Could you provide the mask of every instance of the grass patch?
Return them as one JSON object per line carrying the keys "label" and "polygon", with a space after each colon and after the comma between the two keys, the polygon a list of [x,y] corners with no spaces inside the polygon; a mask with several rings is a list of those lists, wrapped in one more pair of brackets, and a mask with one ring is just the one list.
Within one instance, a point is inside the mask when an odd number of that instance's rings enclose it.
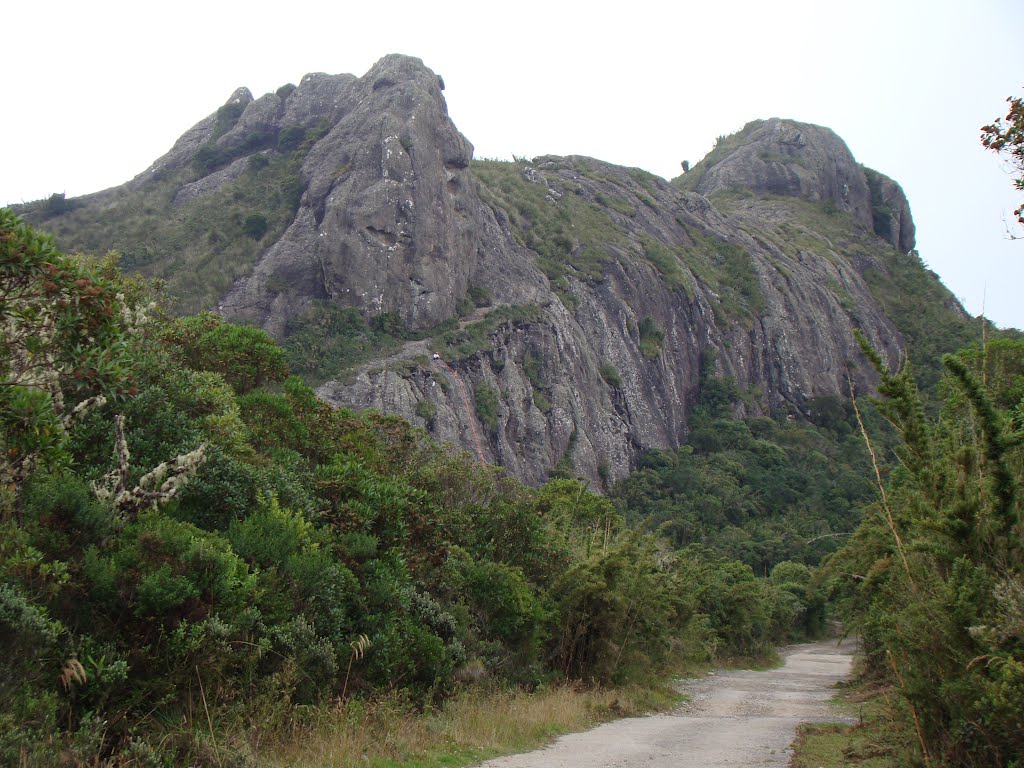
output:
{"label": "grass patch", "polygon": [[529,305],[505,305],[497,307],[481,320],[467,324],[463,327],[449,330],[435,336],[432,341],[432,346],[447,359],[457,359],[464,358],[491,347],[490,334],[500,326],[507,323],[513,324],[536,322],[543,315],[539,305]]}
{"label": "grass patch", "polygon": [[657,325],[653,318],[647,316],[642,319],[639,325],[639,347],[641,352],[644,357],[649,359],[657,357],[662,348],[664,337],[664,333]]}
{"label": "grass patch", "polygon": [[384,356],[399,349],[405,341],[426,337],[428,332],[410,332],[401,327],[401,323],[382,321],[367,323],[357,309],[340,307],[328,302],[316,302],[304,313],[288,322],[286,329],[286,354],[291,371],[313,382],[322,382],[337,375],[346,368]]}
{"label": "grass patch", "polygon": [[696,286],[692,274],[683,266],[682,259],[685,250],[678,248],[671,248],[659,242],[647,235],[640,235],[643,256],[652,264],[662,277],[666,285],[671,289],[676,290],[680,289],[684,291],[689,302],[694,299]]}
{"label": "grass patch", "polygon": [[806,723],[798,726],[790,768],[894,768],[909,764],[910,754],[907,746],[913,738],[899,718],[893,717],[887,704],[888,694],[886,690],[859,683],[841,687],[836,703],[841,710],[858,719],[858,723]]}
{"label": "grass patch", "polygon": [[707,268],[701,275],[720,296],[722,309],[729,318],[757,317],[763,309],[764,299],[753,260],[749,253],[739,245],[691,231],[699,255],[697,263]]}
{"label": "grass patch", "polygon": [[488,384],[484,383],[475,387],[474,395],[476,403],[476,413],[479,420],[492,435],[497,433],[499,424],[498,420],[500,413],[499,396],[497,390]]}
{"label": "grass patch", "polygon": [[428,425],[432,425],[437,413],[437,408],[436,404],[429,400],[420,400],[416,402],[415,410],[415,414],[426,421]]}
{"label": "grass patch", "polygon": [[596,197],[597,202],[627,217],[634,217],[638,210],[630,203],[622,198],[612,195],[600,195]]}
{"label": "grass patch", "polygon": [[[549,186],[562,187],[561,180],[556,176],[550,179],[545,172],[535,171],[549,183],[533,183],[523,178],[520,164],[493,160],[473,161],[472,170],[480,185],[481,197],[489,206],[506,211],[512,226],[512,232],[517,241],[537,254],[536,264],[552,281],[568,274],[587,280],[602,280],[605,265],[612,259],[608,246],[626,246],[624,233],[601,206],[568,191],[556,198],[551,194]],[[618,210],[626,215],[635,215],[635,208],[624,201],[615,200]]]}
{"label": "grass patch", "polygon": [[213,307],[237,280],[250,272],[266,243],[276,241],[291,222],[303,191],[299,174],[303,154],[299,151],[283,155],[273,153],[250,156],[240,174],[215,191],[186,202],[174,203],[176,192],[205,174],[191,167],[179,168],[136,189],[118,191],[102,202],[78,201],[73,210],[58,216],[38,218],[38,214],[26,213],[54,236],[64,250],[95,253],[120,252],[122,268],[166,281],[166,289],[175,312],[186,314]]}
{"label": "grass patch", "polygon": [[622,379],[617,369],[609,363],[602,363],[599,369],[599,372],[603,380],[609,385],[614,388],[620,388],[622,385]]}
{"label": "grass patch", "polygon": [[418,713],[398,699],[373,703],[353,702],[341,707],[317,711],[307,720],[264,739],[258,757],[259,765],[271,768],[339,768],[358,764],[382,768],[459,768],[499,755],[525,751],[542,746],[561,734],[584,730],[602,721],[668,709],[677,704],[680,698],[667,686],[580,690],[563,685],[530,692],[477,689],[466,690],[440,708]]}

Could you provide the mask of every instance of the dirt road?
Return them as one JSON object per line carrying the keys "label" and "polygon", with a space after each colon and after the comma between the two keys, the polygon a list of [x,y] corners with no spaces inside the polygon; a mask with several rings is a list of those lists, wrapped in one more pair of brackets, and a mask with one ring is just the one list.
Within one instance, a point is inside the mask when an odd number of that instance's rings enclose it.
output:
{"label": "dirt road", "polygon": [[785,665],[771,671],[722,671],[684,684],[689,701],[676,711],[666,715],[618,720],[586,732],[562,737],[548,747],[529,753],[495,759],[482,764],[487,768],[745,768],[789,765],[789,747],[795,736],[795,727],[802,722],[843,720],[829,704],[833,685],[851,672],[853,644],[849,641],[837,646],[835,641],[792,646],[783,651]]}

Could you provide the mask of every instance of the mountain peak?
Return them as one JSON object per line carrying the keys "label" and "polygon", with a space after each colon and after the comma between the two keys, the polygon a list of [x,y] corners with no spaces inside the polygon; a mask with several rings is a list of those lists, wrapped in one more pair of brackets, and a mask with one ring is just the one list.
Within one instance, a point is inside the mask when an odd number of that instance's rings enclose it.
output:
{"label": "mountain peak", "polygon": [[724,192],[751,192],[757,195],[771,195],[800,198],[824,204],[846,213],[904,252],[914,248],[914,227],[907,201],[902,191],[895,182],[859,164],[843,140],[829,128],[787,119],[772,118],[749,122],[737,133],[719,138],[713,151],[681,179],[681,185],[706,196]]}

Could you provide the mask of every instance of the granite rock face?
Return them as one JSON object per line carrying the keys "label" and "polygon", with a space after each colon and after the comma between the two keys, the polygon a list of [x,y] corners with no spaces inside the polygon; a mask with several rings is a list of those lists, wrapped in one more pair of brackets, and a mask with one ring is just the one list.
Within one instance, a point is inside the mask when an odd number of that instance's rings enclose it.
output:
{"label": "granite rock face", "polygon": [[[229,320],[258,324],[288,344],[289,323],[315,304],[356,309],[368,322],[383,317],[410,333],[434,329],[436,341],[416,340],[319,387],[319,395],[330,402],[397,413],[530,483],[542,483],[558,465],[600,484],[626,476],[647,449],[677,447],[687,439],[691,411],[710,382],[728,376],[743,396],[729,405],[735,414],[806,418],[816,398],[843,397],[853,385],[866,392],[876,383],[865,367],[848,365],[859,356],[853,333],[857,328],[894,364],[904,353],[904,339],[867,284],[887,276],[887,253],[912,251],[915,234],[908,204],[896,182],[858,165],[841,139],[826,128],[783,120],[758,121],[720,142],[711,155],[675,182],[583,157],[544,157],[512,163],[471,163],[473,148],[449,120],[440,78],[417,59],[391,54],[362,76],[316,74],[257,99],[241,88],[221,108],[185,133],[168,153],[116,195],[173,180],[169,206],[222,198],[258,162],[299,156],[297,203],[279,234],[260,242],[255,263],[220,299],[216,308]],[[485,297],[467,315],[468,296]],[[442,360],[430,355],[444,345]]]}
{"label": "granite rock face", "polygon": [[[676,447],[685,441],[690,411],[701,395],[702,377],[729,377],[751,397],[735,406],[737,415],[806,415],[810,400],[847,393],[847,362],[858,357],[852,329],[859,328],[891,361],[900,359],[902,336],[872,298],[859,270],[882,268],[872,259],[855,265],[821,241],[820,254],[790,247],[781,236],[752,236],[741,219],[724,216],[702,195],[680,190],[661,179],[591,159],[547,157],[517,167],[512,173],[544,188],[549,204],[556,209],[571,198],[607,218],[623,237],[608,247],[600,276],[567,273],[555,285],[538,269],[536,254],[516,244],[518,234],[504,209],[484,207],[481,246],[469,283],[487,288],[496,304],[537,304],[537,319],[504,323],[489,334],[487,348],[439,365],[423,359],[414,370],[390,364],[365,366],[353,379],[325,384],[318,392],[328,401],[398,412],[428,427],[437,437],[476,450],[468,422],[477,410],[450,381],[453,374],[465,380],[471,393],[486,387],[500,395],[497,423],[483,441],[484,460],[500,463],[525,481],[539,483],[563,459],[594,481],[620,479],[651,447]],[[749,296],[722,282],[730,268],[751,283]],[[678,271],[671,282],[650,253],[666,252]],[[646,323],[662,334],[659,346],[645,351],[642,329]],[[437,414],[428,422],[415,414],[420,400],[431,401]],[[852,374],[860,389],[871,389],[874,380],[861,368]],[[882,249],[887,248],[871,232],[861,231],[858,236]]]}
{"label": "granite rock face", "polygon": [[[250,104],[233,130],[220,140],[229,140],[232,135],[287,128],[290,124],[326,120],[331,127],[309,152],[301,169],[304,192],[293,224],[256,264],[251,275],[235,287],[220,304],[225,316],[260,324],[281,336],[288,320],[314,298],[356,307],[369,316],[392,312],[409,328],[431,327],[452,316],[465,290],[479,235],[478,207],[472,197],[469,169],[473,149],[449,120],[438,77],[415,59],[389,55],[359,79],[307,76],[278,108],[280,123],[271,120],[274,94]],[[287,286],[284,290],[268,290],[268,285]]]}

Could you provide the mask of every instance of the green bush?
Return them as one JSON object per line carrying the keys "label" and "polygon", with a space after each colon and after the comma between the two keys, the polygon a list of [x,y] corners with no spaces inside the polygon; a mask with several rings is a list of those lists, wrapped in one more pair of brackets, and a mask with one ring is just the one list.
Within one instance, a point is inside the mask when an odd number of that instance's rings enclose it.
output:
{"label": "green bush", "polygon": [[266,233],[269,225],[267,219],[264,215],[257,213],[247,215],[243,225],[243,232],[254,240],[257,241],[261,240]]}
{"label": "green bush", "polygon": [[678,634],[686,625],[692,614],[692,604],[675,572],[663,568],[658,564],[656,540],[628,533],[571,565],[552,585],[551,594],[557,610],[556,633],[551,651],[557,664],[565,668],[570,676],[607,682],[621,682],[631,677],[640,678],[665,664]]}
{"label": "green bush", "polygon": [[894,452],[899,465],[890,472],[884,497],[870,506],[855,536],[826,566],[850,621],[863,638],[869,673],[892,683],[897,715],[916,730],[915,759],[946,765],[1017,764],[1024,756],[1018,708],[1024,700],[1024,646],[1020,629],[1024,610],[1024,560],[1020,543],[1022,466],[1019,401],[1006,408],[999,400],[1024,358],[1024,345],[1019,345],[989,376],[980,353],[944,357],[947,379],[938,389],[942,396],[939,416],[930,419],[908,368],[894,374],[886,369],[877,353],[861,338],[862,349],[881,377],[879,410],[900,431],[901,443]]}
{"label": "green bush", "polygon": [[[2,433],[7,481],[0,488],[0,650],[10,662],[0,667],[0,763],[214,764],[237,742],[221,723],[258,723],[266,737],[316,721],[327,702],[389,692],[416,707],[432,704],[451,692],[460,666],[483,663],[498,684],[570,679],[619,682],[643,680],[672,666],[678,651],[704,659],[720,648],[760,648],[807,612],[813,589],[797,566],[778,567],[775,584],[754,579],[749,568],[673,550],[666,540],[628,531],[613,504],[574,480],[555,480],[533,490],[463,454],[438,446],[399,417],[329,407],[306,382],[286,375],[279,348],[261,330],[230,325],[213,315],[170,320],[148,325],[134,317],[149,302],[145,287],[120,279],[112,265],[73,268],[46,244],[11,226],[3,243],[31,242],[35,261],[8,247],[7,272],[63,270],[108,297],[93,314],[86,302],[67,302],[69,335],[52,351],[76,366],[85,358],[107,366],[87,386],[70,374],[45,398],[7,392]],[[708,532],[721,515],[747,514],[790,497],[793,480],[770,426],[756,420],[740,425],[694,422],[705,450],[649,457],[645,484],[629,498],[664,511],[692,493]],[[208,459],[173,500],[131,512],[96,497],[93,486],[129,488],[153,468],[201,445]],[[325,311],[310,320],[364,333],[361,344],[406,333],[390,314],[372,323]],[[456,342],[476,346],[502,323],[534,323],[539,307],[497,307]],[[94,391],[110,396],[44,451],[60,420],[56,402],[77,403]],[[1006,664],[999,684],[984,692],[992,713],[1008,713],[1018,704],[1016,668]],[[477,417],[492,432],[499,428],[501,403],[495,386],[476,386]],[[522,360],[541,407],[543,363],[532,353]],[[672,505],[644,493],[667,481],[675,494]],[[805,438],[803,465],[816,467],[818,445]],[[9,341],[0,347],[0,365],[10,372],[14,358]],[[567,474],[577,437],[573,433],[560,466]],[[721,479],[720,499],[697,481]],[[114,435],[113,416],[125,416],[124,440]],[[97,348],[82,349],[90,329]],[[44,300],[32,312],[54,311]],[[750,543],[735,535],[737,552]]]}
{"label": "green bush", "polygon": [[599,369],[599,372],[603,380],[615,389],[622,387],[622,379],[617,369],[609,363],[602,363]]}
{"label": "green bush", "polygon": [[480,384],[475,387],[474,393],[476,404],[476,414],[481,423],[485,426],[489,433],[494,434],[498,432],[500,410],[498,394],[494,388],[487,384]]}
{"label": "green bush", "polygon": [[654,358],[658,356],[662,348],[664,337],[664,333],[657,325],[653,318],[646,316],[641,321],[639,325],[639,347],[643,356],[647,358]]}
{"label": "green bush", "polygon": [[474,306],[479,308],[486,307],[491,305],[492,299],[490,292],[486,287],[470,286],[467,292],[467,296]]}
{"label": "green bush", "polygon": [[284,351],[263,329],[223,322],[218,316],[204,313],[198,316],[179,320],[166,333],[166,339],[178,346],[184,361],[195,369],[219,372],[238,394],[244,394],[267,383],[279,383],[289,375]]}
{"label": "green bush", "polygon": [[428,426],[432,426],[437,413],[437,406],[432,401],[426,400],[420,400],[416,402],[415,410],[415,414],[424,419]]}

